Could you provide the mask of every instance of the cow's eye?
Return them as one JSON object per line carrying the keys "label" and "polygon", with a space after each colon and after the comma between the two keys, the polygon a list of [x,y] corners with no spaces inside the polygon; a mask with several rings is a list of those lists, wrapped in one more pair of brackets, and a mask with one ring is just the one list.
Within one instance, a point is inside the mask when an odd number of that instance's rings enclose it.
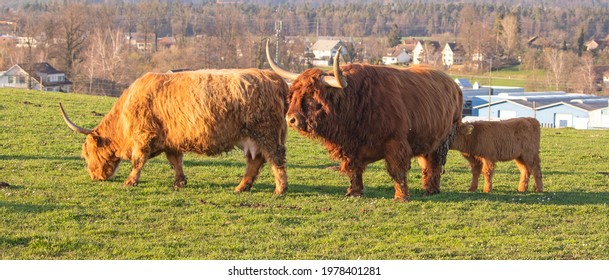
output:
{"label": "cow's eye", "polygon": [[315,99],[309,99],[308,102],[308,106],[311,110],[315,110],[316,111],[321,109],[322,108],[322,104],[318,103]]}

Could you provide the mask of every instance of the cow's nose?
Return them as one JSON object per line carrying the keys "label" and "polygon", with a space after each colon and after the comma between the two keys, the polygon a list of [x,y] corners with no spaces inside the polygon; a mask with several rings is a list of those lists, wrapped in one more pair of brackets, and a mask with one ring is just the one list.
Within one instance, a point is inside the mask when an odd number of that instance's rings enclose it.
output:
{"label": "cow's nose", "polygon": [[291,126],[296,126],[297,124],[297,119],[296,117],[292,115],[293,116],[287,116],[286,119],[287,123]]}

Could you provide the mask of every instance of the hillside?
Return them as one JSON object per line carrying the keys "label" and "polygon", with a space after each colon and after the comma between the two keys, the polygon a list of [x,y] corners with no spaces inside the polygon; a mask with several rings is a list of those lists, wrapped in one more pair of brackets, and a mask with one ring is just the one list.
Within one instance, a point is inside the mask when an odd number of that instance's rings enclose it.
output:
{"label": "hillside", "polygon": [[[375,3],[373,2],[387,3],[398,2],[403,3],[407,2],[428,3],[438,3],[438,1],[432,0],[388,1],[383,1],[377,0],[373,1],[355,0],[315,0],[311,1],[297,0],[251,0],[229,1],[193,0],[179,0],[178,2],[189,4],[190,3],[197,5],[203,3],[216,2],[229,3],[234,2],[269,6],[282,5],[301,5],[306,4],[313,7],[325,4],[344,5],[358,3]],[[535,6],[542,5],[548,7],[565,7],[569,8],[576,7],[609,7],[609,0],[584,0],[580,1],[562,0],[555,1],[523,0],[467,0],[463,1],[455,0],[440,1],[447,4],[451,3],[458,4],[468,3],[485,4],[503,4],[508,5]],[[54,0],[0,0],[0,7],[5,7],[16,8],[22,5],[41,3],[57,2]],[[115,3],[120,2],[133,3],[140,2],[143,0],[84,0],[85,2],[94,3]],[[173,0],[160,0],[163,2],[176,2]],[[72,2],[81,2],[79,1],[69,1]]]}

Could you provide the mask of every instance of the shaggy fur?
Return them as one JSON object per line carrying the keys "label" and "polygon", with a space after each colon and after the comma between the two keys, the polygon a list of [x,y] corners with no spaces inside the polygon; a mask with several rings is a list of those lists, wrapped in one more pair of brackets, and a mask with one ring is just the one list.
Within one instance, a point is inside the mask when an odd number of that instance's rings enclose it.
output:
{"label": "shaggy fur", "polygon": [[357,64],[350,64],[341,68],[348,85],[345,89],[340,89],[324,86],[321,80],[324,75],[329,75],[318,69],[308,69],[302,73],[290,88],[290,107],[287,114],[288,124],[298,130],[301,134],[321,140],[333,159],[341,160],[341,171],[350,177],[351,183],[346,195],[361,196],[363,192],[362,174],[368,164],[385,158],[387,172],[395,182],[395,200],[406,201],[409,195],[406,179],[406,174],[410,167],[412,157],[419,156],[419,162],[423,169],[423,186],[427,194],[434,194],[439,192],[442,163],[448,149],[439,150],[442,145],[450,146],[449,132],[455,129],[461,122],[463,98],[461,91],[451,78],[441,71],[426,67],[412,67],[404,70],[388,67]]}
{"label": "shaggy fur", "polygon": [[149,73],[136,80],[121,96],[110,111],[87,138],[83,146],[83,155],[87,162],[89,175],[96,180],[105,180],[113,175],[121,159],[132,160],[132,172],[123,184],[131,186],[138,183],[141,169],[147,160],[164,152],[175,170],[175,187],[182,187],[187,183],[182,168],[183,153],[190,152],[211,156],[232,150],[236,146],[243,147],[247,161],[246,173],[235,191],[249,190],[265,160],[271,163],[276,185],[275,194],[283,194],[287,187],[285,144],[287,127],[284,118],[287,108],[288,86],[278,75],[270,71],[248,70],[207,70],[166,74]]}
{"label": "shaggy fur", "polygon": [[496,162],[515,160],[517,166],[520,171],[520,179],[518,191],[523,192],[527,191],[530,175],[533,175],[535,182],[535,192],[542,192],[543,188],[539,154],[540,146],[540,124],[535,118],[516,118],[497,122],[489,121],[468,122],[469,128],[465,125],[459,128],[451,149],[460,151],[463,157],[467,159],[471,167],[472,179],[469,191],[476,191],[478,187],[478,180],[481,172],[485,178],[484,192],[492,192],[492,179]]}

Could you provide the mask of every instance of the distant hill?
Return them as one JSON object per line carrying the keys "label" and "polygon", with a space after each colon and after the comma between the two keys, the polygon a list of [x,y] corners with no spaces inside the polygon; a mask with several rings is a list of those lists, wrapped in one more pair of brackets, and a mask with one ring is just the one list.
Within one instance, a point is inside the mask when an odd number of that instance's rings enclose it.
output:
{"label": "distant hill", "polygon": [[[195,4],[210,3],[216,2],[225,4],[238,3],[252,4],[270,6],[288,4],[297,5],[306,4],[313,7],[325,4],[343,5],[357,3],[365,3],[378,2],[382,3],[403,2],[432,3],[438,3],[438,0],[215,0],[177,0],[186,3],[191,3]],[[609,0],[581,0],[577,1],[569,0],[445,0],[441,3],[458,3],[497,4],[502,3],[508,5],[513,5],[534,6],[541,5],[549,7],[581,7],[585,6],[594,7],[609,7]],[[14,9],[22,6],[28,4],[55,2],[61,3],[65,0],[0,0],[0,8],[10,8]],[[144,1],[146,0],[66,0],[74,2],[86,1],[90,3],[115,3],[120,2],[135,3]],[[176,0],[160,0],[164,2],[172,2]]]}

